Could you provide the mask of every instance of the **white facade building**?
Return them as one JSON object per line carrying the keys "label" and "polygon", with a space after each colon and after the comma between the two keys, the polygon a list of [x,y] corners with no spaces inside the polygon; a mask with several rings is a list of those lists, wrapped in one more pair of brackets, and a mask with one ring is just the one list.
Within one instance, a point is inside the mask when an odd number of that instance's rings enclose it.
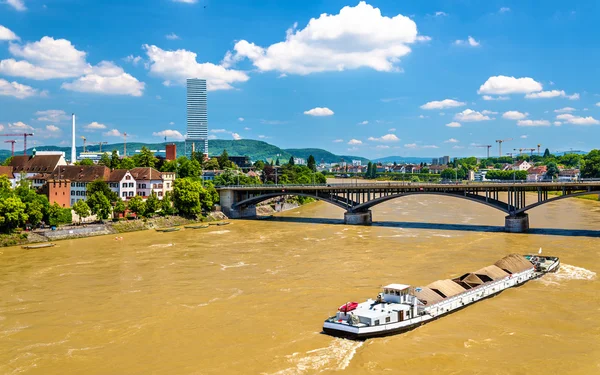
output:
{"label": "white facade building", "polygon": [[194,144],[197,149],[196,152],[202,152],[208,156],[208,127],[207,104],[207,88],[205,79],[191,78],[187,80],[187,124],[186,147],[186,154],[191,154],[191,145]]}

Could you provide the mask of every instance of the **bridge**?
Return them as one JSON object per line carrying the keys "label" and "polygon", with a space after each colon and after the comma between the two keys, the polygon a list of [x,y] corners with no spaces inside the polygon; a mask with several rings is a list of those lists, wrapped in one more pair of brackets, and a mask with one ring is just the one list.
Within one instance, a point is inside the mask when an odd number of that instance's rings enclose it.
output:
{"label": "bridge", "polygon": [[[234,186],[218,186],[222,211],[231,218],[256,217],[256,204],[271,199],[286,196],[298,196],[309,197],[335,205],[345,210],[344,218],[345,224],[367,225],[372,223],[371,208],[386,201],[412,195],[437,195],[448,196],[467,200],[486,205],[506,213],[504,229],[508,232],[526,232],[529,228],[528,210],[546,203],[577,196],[593,194],[600,194],[600,181],[588,182],[538,183],[483,183],[449,184],[397,183],[396,182],[310,185],[256,185]],[[531,194],[537,194],[536,202],[527,204],[526,193],[531,200]]]}

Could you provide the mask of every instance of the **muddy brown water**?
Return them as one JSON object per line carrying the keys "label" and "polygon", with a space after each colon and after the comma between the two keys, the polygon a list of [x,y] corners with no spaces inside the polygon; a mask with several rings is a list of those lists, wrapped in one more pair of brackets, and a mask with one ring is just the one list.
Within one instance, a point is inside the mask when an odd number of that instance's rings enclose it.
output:
{"label": "muddy brown water", "polygon": [[[373,208],[374,226],[366,227],[342,225],[343,210],[319,201],[287,212],[269,220],[238,220],[227,226],[167,233],[149,231],[125,234],[121,241],[108,236],[58,242],[55,248],[31,250],[0,248],[0,374],[332,374],[340,372],[351,374],[600,374],[600,284],[595,274],[600,270],[600,203],[570,198],[536,208],[530,214],[531,234],[503,234],[504,215],[486,206],[449,197],[415,196],[390,201]],[[536,252],[542,246],[544,254],[561,256],[561,271],[504,293],[402,335],[358,342],[336,339],[320,333],[322,322],[344,302],[375,297],[382,285],[393,282],[421,285],[483,267],[512,252]]]}

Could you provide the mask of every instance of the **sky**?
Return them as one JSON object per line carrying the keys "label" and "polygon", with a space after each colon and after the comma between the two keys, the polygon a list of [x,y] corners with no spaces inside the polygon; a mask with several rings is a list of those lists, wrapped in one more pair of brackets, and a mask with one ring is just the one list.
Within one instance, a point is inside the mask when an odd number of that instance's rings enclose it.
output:
{"label": "sky", "polygon": [[[321,148],[337,153],[374,158],[388,156],[486,156],[486,145],[492,145],[490,155],[499,155],[496,140],[504,140],[502,154],[521,148],[548,148],[554,152],[597,148],[600,131],[600,42],[597,24],[600,6],[597,1],[423,0],[316,1],[234,0],[135,0],[127,1],[29,0],[0,0],[0,133],[34,132],[35,145],[70,145],[70,113],[77,113],[78,137],[84,135],[89,142],[121,143],[126,132],[128,141],[154,142],[182,140],[186,131],[185,78],[207,78],[210,138],[263,140],[283,148]],[[8,150],[9,144],[1,142],[0,147]]]}

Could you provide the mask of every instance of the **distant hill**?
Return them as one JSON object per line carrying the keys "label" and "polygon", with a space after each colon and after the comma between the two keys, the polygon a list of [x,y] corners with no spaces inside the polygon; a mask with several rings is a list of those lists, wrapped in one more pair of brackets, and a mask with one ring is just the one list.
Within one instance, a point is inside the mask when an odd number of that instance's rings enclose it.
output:
{"label": "distant hill", "polygon": [[372,160],[375,162],[386,163],[391,163],[395,162],[399,164],[404,163],[414,164],[418,164],[422,162],[425,163],[432,163],[432,157],[413,157],[393,156],[389,156],[387,157],[380,158]]}
{"label": "distant hill", "polygon": [[[230,156],[248,156],[252,161],[261,160],[276,160],[278,157],[282,163],[287,161],[292,155],[296,157],[307,159],[312,153],[318,163],[323,159],[327,163],[338,162],[342,159],[346,161],[357,160],[368,162],[368,160],[364,158],[353,156],[342,156],[333,154],[325,150],[319,149],[294,149],[284,150],[278,147],[263,141],[245,139],[241,140],[209,140],[209,156],[219,156],[225,149]],[[144,146],[152,150],[165,150],[165,143],[153,143],[127,142],[127,153],[129,156]],[[36,150],[41,151],[60,151],[65,152],[67,158],[70,157],[71,147],[49,146],[35,146]],[[124,143],[114,143],[116,144],[103,145],[102,150],[110,151],[117,150],[123,156]],[[167,142],[176,144],[178,157],[184,155],[185,150],[185,146],[184,142]],[[85,151],[95,152],[100,151],[99,145],[87,145]],[[10,150],[0,150],[0,160],[3,160],[10,156]],[[78,154],[83,151],[83,147],[78,145],[77,150]],[[22,151],[16,149],[16,155],[21,155]],[[33,148],[28,148],[28,154],[31,155]]]}

